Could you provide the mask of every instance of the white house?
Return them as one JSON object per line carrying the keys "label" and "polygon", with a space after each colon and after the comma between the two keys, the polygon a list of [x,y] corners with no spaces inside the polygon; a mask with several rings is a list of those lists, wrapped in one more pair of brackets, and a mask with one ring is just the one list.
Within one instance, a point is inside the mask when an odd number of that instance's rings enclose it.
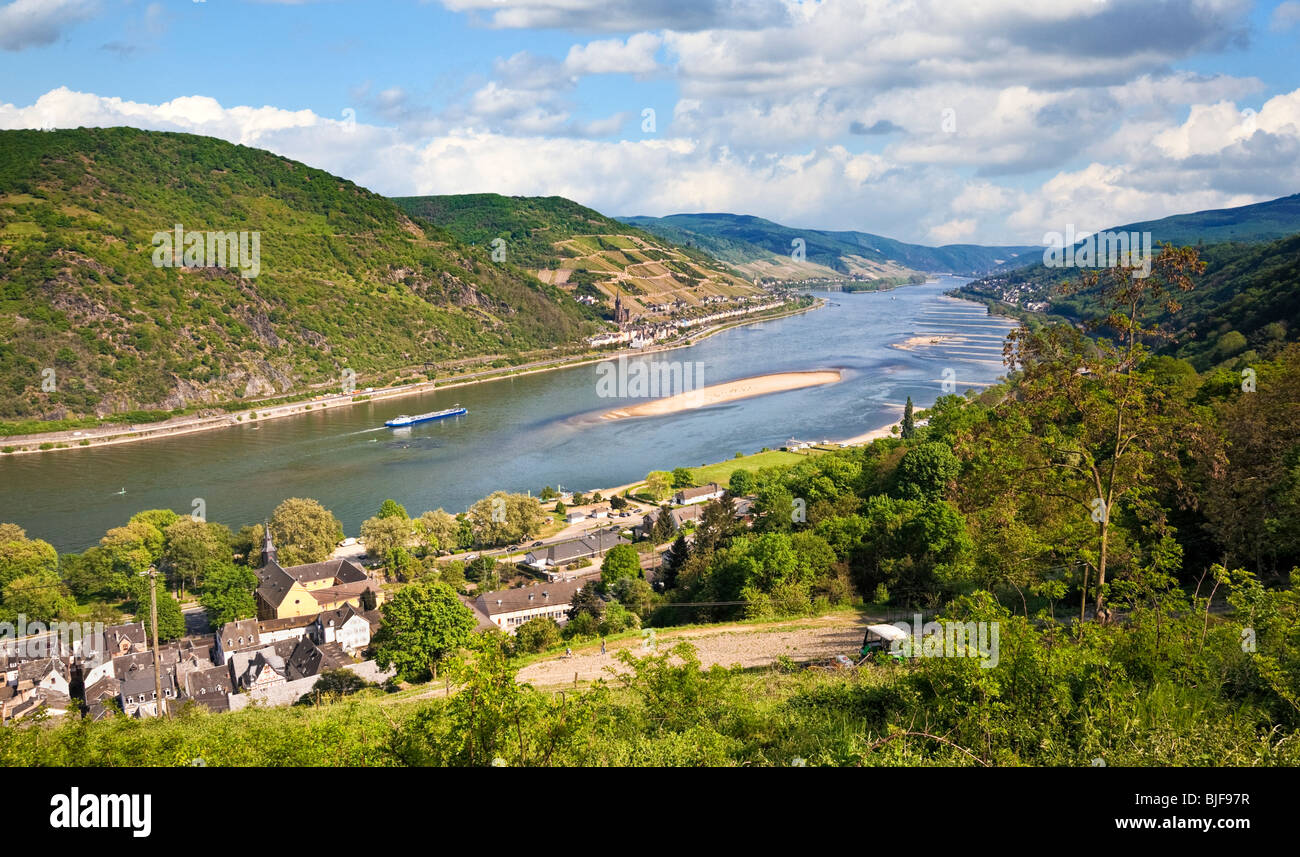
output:
{"label": "white house", "polygon": [[695,488],[681,489],[675,496],[675,505],[682,506],[708,502],[720,498],[725,491],[716,483],[709,483]]}
{"label": "white house", "polygon": [[565,624],[574,594],[584,585],[584,581],[575,580],[553,582],[481,594],[474,602],[475,609],[487,616],[498,628],[513,634],[517,627],[532,619],[540,617],[550,618],[561,625]]}
{"label": "white house", "polygon": [[349,604],[336,610],[323,612],[316,617],[310,629],[310,637],[318,644],[338,643],[345,652],[353,653],[362,651],[369,646],[375,626],[372,620]]}

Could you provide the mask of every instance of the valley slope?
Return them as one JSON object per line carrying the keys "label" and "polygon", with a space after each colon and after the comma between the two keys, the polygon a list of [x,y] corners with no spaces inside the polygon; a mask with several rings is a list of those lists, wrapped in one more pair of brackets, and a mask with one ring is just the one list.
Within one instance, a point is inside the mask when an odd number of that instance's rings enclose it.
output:
{"label": "valley slope", "polygon": [[[440,364],[568,344],[599,328],[596,315],[567,295],[512,266],[494,264],[485,249],[471,247],[431,224],[412,219],[389,200],[336,176],[269,152],[193,135],[120,128],[0,132],[0,418],[104,416],[143,409],[181,410],[303,390],[313,384],[335,385],[346,367],[364,380],[428,362]],[[260,271],[247,279],[231,267],[156,267],[153,238],[179,224],[188,232],[259,232]]]}

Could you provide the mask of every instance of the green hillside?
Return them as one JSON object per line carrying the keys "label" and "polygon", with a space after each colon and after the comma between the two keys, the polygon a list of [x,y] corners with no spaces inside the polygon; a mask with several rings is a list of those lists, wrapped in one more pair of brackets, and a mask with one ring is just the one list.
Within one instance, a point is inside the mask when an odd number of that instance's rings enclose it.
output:
{"label": "green hillside", "polygon": [[[1179,297],[1180,306],[1176,314],[1163,307],[1155,309],[1145,321],[1155,322],[1174,337],[1164,351],[1190,360],[1199,369],[1271,355],[1300,332],[1300,232],[1288,238],[1266,243],[1224,243],[1205,245],[1198,249],[1208,265],[1195,290]],[[1038,316],[1049,314],[1076,321],[1099,314],[1095,292],[1085,291],[1065,296],[1057,293],[1062,282],[1080,277],[1076,269],[1048,269],[1042,263],[1003,275],[991,276],[957,290],[965,296],[980,298],[1012,314],[1033,308]]]}
{"label": "green hillside", "polygon": [[869,233],[792,228],[755,216],[714,213],[710,214],[678,214],[660,218],[638,216],[619,219],[680,242],[693,235],[696,246],[735,263],[746,261],[762,254],[790,255],[793,240],[804,239],[806,260],[847,275],[864,266],[887,265],[928,272],[981,273],[997,269],[1026,253],[1040,253],[1036,247],[988,247],[976,245],[954,245],[930,247],[902,242]]}
{"label": "green hillside", "polygon": [[619,295],[636,316],[648,318],[670,315],[672,303],[679,310],[761,294],[752,283],[707,253],[622,223],[562,197],[505,197],[494,193],[394,198],[394,202],[413,217],[446,230],[462,241],[504,254],[506,261],[531,271],[543,282],[555,284],[577,297],[587,296],[607,312]]}
{"label": "green hillside", "polygon": [[1151,232],[1155,242],[1164,241],[1179,245],[1236,241],[1244,242],[1271,241],[1300,232],[1300,193],[1262,203],[1227,209],[1209,210],[1130,224],[1115,229],[1127,231]]}
{"label": "green hillside", "polygon": [[[365,377],[414,365],[547,347],[573,340],[593,328],[590,311],[512,266],[494,264],[482,248],[470,248],[445,231],[410,219],[392,202],[338,177],[268,152],[194,135],[112,128],[0,133],[0,418],[104,416],[136,409],[178,409],[300,390],[309,384],[334,382],[346,366]],[[155,267],[153,238],[180,223],[186,232],[260,232],[260,271],[250,279],[229,267]],[[54,368],[57,392],[42,392],[42,379]]]}

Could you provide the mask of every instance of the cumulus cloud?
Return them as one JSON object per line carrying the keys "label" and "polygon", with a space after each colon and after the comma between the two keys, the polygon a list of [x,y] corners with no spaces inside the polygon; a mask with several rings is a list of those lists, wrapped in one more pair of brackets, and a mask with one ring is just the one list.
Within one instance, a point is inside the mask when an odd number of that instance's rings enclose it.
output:
{"label": "cumulus cloud", "polygon": [[[581,119],[536,91],[491,81],[470,93],[464,114],[417,125],[379,126],[270,106],[226,106],[209,96],[193,95],[153,104],[58,88],[26,106],[0,104],[0,128],[127,126],[211,135],[299,159],[387,195],[497,191],[506,194],[567,196],[611,215],[725,210],[758,215],[795,226],[862,230],[920,242],[1038,243],[1044,233],[1070,224],[1087,231],[1184,211],[1244,205],[1300,188],[1300,90],[1269,98],[1251,112],[1240,101],[1218,98],[1175,110],[1169,103],[1187,95],[1251,90],[1255,82],[1145,78],[1117,89],[1042,92],[1025,87],[969,94],[979,109],[957,113],[955,131],[942,130],[934,93],[895,94],[880,103],[897,121],[867,114],[851,121],[829,94],[809,99],[803,111],[756,110],[753,122],[775,125],[837,115],[841,133],[853,122],[894,122],[903,138],[877,151],[853,151],[840,141],[815,139],[780,150],[733,146],[700,133],[648,134],[629,140],[610,139],[632,115]],[[959,150],[962,133],[990,152],[1006,146],[1008,162],[1033,156],[1015,148],[1017,134],[1059,143],[1086,130],[1102,141],[1087,149],[1112,153],[1011,185],[998,175],[974,176]],[[1106,102],[1130,94],[1138,112],[1111,131],[1100,118]],[[682,98],[673,109],[673,125],[691,126],[708,106],[706,100]],[[401,112],[406,91],[392,87],[367,97]],[[846,137],[857,145],[885,135]]]}
{"label": "cumulus cloud", "polygon": [[94,0],[15,0],[0,8],[0,48],[11,51],[19,51],[32,47],[37,47],[53,43],[76,24],[93,16],[98,10],[98,3]]}
{"label": "cumulus cloud", "polygon": [[659,36],[649,33],[638,33],[623,41],[616,39],[595,41],[582,45],[575,45],[571,48],[565,61],[565,68],[578,75],[621,73],[646,74],[659,69],[654,56],[663,42]]}
{"label": "cumulus cloud", "polygon": [[685,31],[724,26],[734,28],[774,26],[791,20],[791,10],[783,0],[517,0],[504,9],[500,0],[442,0],[442,5],[449,10],[471,14],[471,19],[495,28],[553,28],[587,31],[621,32],[664,28]]}

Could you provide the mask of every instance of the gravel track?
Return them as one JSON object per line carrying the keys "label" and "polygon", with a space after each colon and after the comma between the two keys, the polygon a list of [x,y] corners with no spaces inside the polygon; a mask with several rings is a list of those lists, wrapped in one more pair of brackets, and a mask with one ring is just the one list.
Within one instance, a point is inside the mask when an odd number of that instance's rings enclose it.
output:
{"label": "gravel track", "polygon": [[[661,650],[685,639],[693,644],[704,668],[713,665],[751,667],[769,666],[783,654],[797,662],[822,661],[836,654],[847,654],[856,660],[867,620],[855,615],[836,615],[774,624],[728,626],[724,628],[706,628],[677,631],[655,629],[655,644]],[[608,644],[608,653],[602,655],[598,644],[584,646],[571,657],[560,655],[530,664],[518,672],[517,680],[540,687],[572,684],[576,673],[578,682],[588,682],[602,677],[609,678],[607,667],[621,666],[613,653],[624,648],[637,655],[647,654],[644,638],[619,640]]]}

